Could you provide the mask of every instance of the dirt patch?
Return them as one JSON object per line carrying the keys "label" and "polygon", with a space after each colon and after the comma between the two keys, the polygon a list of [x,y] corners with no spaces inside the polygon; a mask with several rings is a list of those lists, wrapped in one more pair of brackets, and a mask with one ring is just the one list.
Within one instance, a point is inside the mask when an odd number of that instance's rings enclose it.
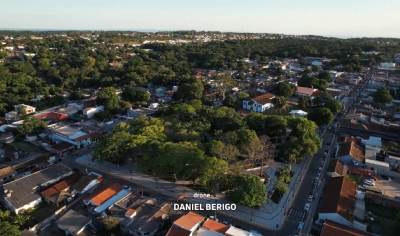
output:
{"label": "dirt patch", "polygon": [[396,181],[390,180],[385,180],[381,178],[380,179],[378,175],[378,179],[375,183],[375,185],[374,187],[379,189],[381,190],[383,195],[386,195],[392,197],[400,196],[400,183]]}

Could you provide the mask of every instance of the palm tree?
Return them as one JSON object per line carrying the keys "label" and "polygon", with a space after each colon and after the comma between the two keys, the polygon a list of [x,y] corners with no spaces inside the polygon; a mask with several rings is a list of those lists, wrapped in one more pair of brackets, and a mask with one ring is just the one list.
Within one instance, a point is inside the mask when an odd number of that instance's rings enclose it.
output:
{"label": "palm tree", "polygon": [[281,110],[286,108],[287,104],[287,99],[284,97],[276,96],[278,97],[274,97],[271,101],[274,106],[275,109],[279,109],[281,115]]}
{"label": "palm tree", "polygon": [[24,223],[28,220],[29,220],[30,216],[29,214],[19,214],[15,216],[14,219],[14,223],[15,223],[21,226],[25,224]]}

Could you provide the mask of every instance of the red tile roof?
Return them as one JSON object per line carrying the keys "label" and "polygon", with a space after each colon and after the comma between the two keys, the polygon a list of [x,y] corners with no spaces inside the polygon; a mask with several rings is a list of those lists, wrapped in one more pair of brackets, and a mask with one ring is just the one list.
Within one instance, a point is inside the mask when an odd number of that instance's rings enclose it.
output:
{"label": "red tile roof", "polygon": [[106,201],[115,195],[119,192],[123,190],[123,187],[118,183],[109,183],[101,185],[97,188],[91,193],[84,198],[86,200],[90,200],[97,206],[99,206]]}
{"label": "red tile roof", "polygon": [[203,221],[204,219],[204,217],[195,213],[191,212],[190,212],[185,215],[181,217],[177,220],[174,223],[174,224],[186,229],[190,229],[197,224]]}
{"label": "red tile roof", "polygon": [[201,226],[210,230],[212,230],[218,232],[222,234],[226,234],[225,233],[229,228],[230,227],[224,224],[223,224],[211,219],[207,219],[205,223]]}
{"label": "red tile roof", "polygon": [[328,172],[336,173],[341,176],[346,176],[347,174],[347,167],[343,162],[338,159],[331,159],[328,166],[327,171]]}
{"label": "red tile roof", "polygon": [[266,94],[264,94],[253,99],[253,100],[259,104],[265,105],[266,104],[271,102],[271,99],[275,97],[275,95],[268,93]]}
{"label": "red tile roof", "polygon": [[338,214],[350,222],[353,222],[354,218],[354,214],[356,201],[356,184],[350,180],[345,177],[335,177],[329,179],[326,185],[325,193],[320,206],[319,213],[336,213]]}
{"label": "red tile roof", "polygon": [[349,155],[356,159],[360,162],[363,162],[364,158],[364,153],[363,148],[359,145],[352,139],[351,138],[346,136],[344,139],[343,143],[339,144],[339,150],[337,154],[337,157],[346,156],[344,155]]}
{"label": "red tile roof", "polygon": [[103,134],[97,131],[94,132],[90,133],[89,134],[89,135],[92,140],[95,139],[99,138],[99,137]]}
{"label": "red tile roof", "polygon": [[320,235],[321,236],[371,236],[371,234],[355,229],[336,223],[328,220],[326,220],[323,225]]}
{"label": "red tile roof", "polygon": [[43,119],[49,119],[53,120],[62,121],[68,118],[68,115],[56,112],[50,112],[46,113],[43,113],[36,116],[37,118],[42,120]]}
{"label": "red tile roof", "polygon": [[318,90],[313,88],[302,87],[298,86],[297,89],[297,93],[299,94],[303,94],[310,95],[314,93],[314,92]]}
{"label": "red tile roof", "polygon": [[83,175],[82,173],[78,172],[75,173],[47,188],[40,192],[45,198],[49,198],[54,195],[60,192],[69,188],[70,187],[80,179]]}
{"label": "red tile roof", "polygon": [[191,231],[188,230],[180,227],[176,225],[173,225],[167,233],[166,236],[187,236],[191,235]]}

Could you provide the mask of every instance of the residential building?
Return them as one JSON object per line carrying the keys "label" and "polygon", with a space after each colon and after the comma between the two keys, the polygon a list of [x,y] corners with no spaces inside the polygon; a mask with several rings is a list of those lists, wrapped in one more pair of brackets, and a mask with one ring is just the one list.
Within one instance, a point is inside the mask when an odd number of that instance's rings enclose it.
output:
{"label": "residential building", "polygon": [[394,69],[396,65],[396,63],[380,63],[380,67],[382,68],[389,69]]}
{"label": "residential building", "polygon": [[323,224],[319,236],[368,236],[372,236],[372,234],[359,230],[334,222],[335,221],[326,220]]}
{"label": "residential building", "polygon": [[90,205],[94,208],[99,206],[106,202],[106,201],[114,196],[123,190],[123,187],[118,183],[108,183],[101,185],[97,188],[91,193],[85,197],[83,201],[86,205]]}
{"label": "residential building", "polygon": [[85,175],[80,178],[72,187],[72,189],[76,191],[77,193],[82,195],[91,189],[100,184],[101,180],[96,176],[92,175],[88,174],[90,175]]}
{"label": "residential building", "polygon": [[70,187],[84,175],[80,172],[77,172],[49,186],[42,190],[40,190],[40,193],[43,197],[46,202],[54,205],[59,206],[59,204],[66,204],[68,198],[74,197],[76,195],[75,194]]}
{"label": "residential building", "polygon": [[16,112],[18,112],[21,108],[22,107],[25,111],[25,113],[26,115],[31,114],[36,112],[36,108],[35,107],[23,104],[18,104],[20,105],[15,105],[14,107]]}
{"label": "residential building", "polygon": [[176,236],[178,231],[181,233],[185,233],[181,235],[185,236],[183,235],[192,236],[199,229],[204,220],[204,217],[192,212],[190,212],[185,215],[181,217],[173,223],[173,225],[169,231],[168,232],[166,236]]}
{"label": "residential building", "polygon": [[18,119],[19,118],[18,116],[18,112],[14,111],[9,111],[11,112],[5,113],[5,119],[9,121],[14,121]]}
{"label": "residential building", "polygon": [[1,167],[0,170],[0,183],[1,183],[7,180],[12,178],[17,175],[17,171],[11,167],[9,166],[4,166],[6,167]]}
{"label": "residential building", "polygon": [[312,95],[314,92],[318,90],[318,89],[311,88],[298,86],[297,89],[296,96],[306,96],[310,98],[311,99],[315,98]]}
{"label": "residential building", "polygon": [[166,203],[161,206],[157,206],[152,204],[145,203],[135,210],[134,209],[128,210],[126,214],[127,218],[121,222],[121,227],[122,231],[130,234],[131,235],[140,236],[144,236],[148,235],[151,236],[156,235],[159,229],[163,226],[165,222],[168,218],[168,215],[171,209],[171,205]]}
{"label": "residential building", "polygon": [[60,157],[65,156],[69,153],[73,152],[75,150],[75,146],[73,144],[63,141],[56,144],[52,145],[47,148],[46,149],[51,152],[56,154]]}
{"label": "residential building", "polygon": [[48,125],[47,129],[50,134],[49,135],[53,142],[60,142],[64,141],[69,143],[75,145],[77,149],[88,146],[90,144],[95,140],[97,140],[101,135],[101,133],[97,131],[92,132],[88,133],[83,132],[78,129],[74,128],[70,126],[63,126],[59,127],[58,124]]}
{"label": "residential building", "polygon": [[78,110],[75,106],[69,105],[69,106],[61,108],[58,109],[57,112],[68,115],[69,116],[74,114],[78,112]]}
{"label": "residential building", "polygon": [[51,123],[55,122],[59,122],[63,121],[68,118],[68,115],[66,114],[54,112],[46,112],[35,115],[38,119],[50,122]]}
{"label": "residential building", "polygon": [[231,226],[227,231],[226,230],[225,236],[250,236],[255,235],[247,231]]}
{"label": "residential building", "polygon": [[229,228],[230,227],[226,225],[211,219],[207,219],[204,223],[200,229],[203,228],[217,232],[221,235],[225,235],[226,232]]}
{"label": "residential building", "polygon": [[4,202],[7,208],[13,213],[18,214],[22,210],[26,210],[36,206],[42,202],[42,196],[38,192],[40,189],[58,181],[72,174],[72,170],[65,166],[61,164],[56,164],[47,168],[16,180],[6,184],[3,184],[4,190]]}
{"label": "residential building", "polygon": [[222,234],[212,230],[202,227],[196,232],[196,236],[223,236],[226,234]]}
{"label": "residential building", "polygon": [[357,187],[355,183],[345,177],[334,177],[336,178],[331,178],[327,181],[326,186],[324,197],[322,199],[321,204],[319,209],[318,218],[320,221],[325,220],[330,220],[340,224],[348,226],[353,228],[355,210],[356,206],[356,189]]}
{"label": "residential building", "polygon": [[69,210],[69,211],[56,221],[58,228],[64,231],[66,235],[70,235],[74,236],[78,235],[83,232],[83,231],[86,227],[86,226],[90,224],[92,220],[88,217],[84,216],[73,210]]}
{"label": "residential building", "polygon": [[274,107],[274,106],[271,101],[275,96],[275,95],[269,93],[258,96],[251,100],[247,100],[243,101],[243,109],[256,111],[257,112],[263,112],[269,109]]}
{"label": "residential building", "polygon": [[94,117],[95,114],[100,112],[104,111],[104,106],[98,106],[96,107],[89,107],[84,109],[83,111],[83,115],[87,117],[86,118],[90,119]]}
{"label": "residential building", "polygon": [[113,196],[97,207],[92,210],[92,213],[96,215],[100,215],[103,214],[104,211],[111,207],[116,203],[131,194],[131,191],[128,189],[122,189],[122,190],[118,192]]}
{"label": "residential building", "polygon": [[349,165],[353,165],[361,167],[363,162],[364,162],[364,152],[363,148],[359,145],[358,146],[357,141],[350,137],[346,136],[345,137],[338,140],[339,147],[337,153],[336,152],[336,157],[343,162]]}
{"label": "residential building", "polygon": [[347,165],[343,162],[338,159],[331,159],[327,168],[327,176],[334,177],[338,177],[347,176]]}

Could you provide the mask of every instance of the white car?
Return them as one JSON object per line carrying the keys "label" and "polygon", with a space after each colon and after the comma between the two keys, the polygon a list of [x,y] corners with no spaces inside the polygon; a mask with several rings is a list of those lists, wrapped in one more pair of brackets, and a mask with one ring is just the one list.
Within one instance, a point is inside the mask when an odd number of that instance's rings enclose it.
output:
{"label": "white car", "polygon": [[313,199],[313,196],[311,194],[308,198],[307,202],[311,203]]}
{"label": "white car", "polygon": [[304,207],[305,212],[306,211],[309,211],[311,204],[310,203],[306,203]]}

